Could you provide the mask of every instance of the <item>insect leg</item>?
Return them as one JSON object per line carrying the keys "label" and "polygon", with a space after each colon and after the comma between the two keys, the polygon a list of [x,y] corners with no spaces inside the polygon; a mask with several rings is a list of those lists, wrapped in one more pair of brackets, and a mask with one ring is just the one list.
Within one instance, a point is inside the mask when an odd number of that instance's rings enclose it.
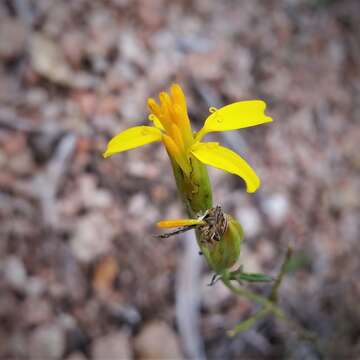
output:
{"label": "insect leg", "polygon": [[190,226],[185,226],[173,231],[166,233],[158,235],[157,235],[154,237],[161,238],[168,238],[175,235],[189,231],[196,228],[197,225],[188,225]]}

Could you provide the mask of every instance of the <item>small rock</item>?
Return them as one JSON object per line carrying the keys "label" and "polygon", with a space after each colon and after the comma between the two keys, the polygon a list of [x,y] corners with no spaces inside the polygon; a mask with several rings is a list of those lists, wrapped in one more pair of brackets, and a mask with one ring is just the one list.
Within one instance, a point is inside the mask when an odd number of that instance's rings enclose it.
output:
{"label": "small rock", "polygon": [[63,85],[69,85],[72,83],[73,77],[72,71],[67,62],[61,48],[53,41],[40,34],[36,34],[32,36],[30,44],[30,56],[33,68],[40,75],[55,83]]}
{"label": "small rock", "polygon": [[18,257],[14,256],[10,256],[6,259],[3,270],[5,279],[6,279],[11,286],[18,290],[23,290],[26,284],[27,276],[26,270],[23,263]]}
{"label": "small rock", "polygon": [[168,187],[164,186],[160,184],[155,184],[151,189],[151,197],[154,201],[156,203],[163,202],[169,199],[170,195]]}
{"label": "small rock", "polygon": [[43,299],[35,297],[28,297],[24,303],[22,309],[21,307],[23,313],[22,317],[24,322],[29,326],[35,326],[46,323],[53,315],[49,302]]}
{"label": "small rock", "polygon": [[208,286],[211,280],[211,276],[207,275],[202,279],[201,286],[201,292],[202,296],[201,297],[203,304],[206,309],[211,310],[217,311],[228,299],[232,297],[231,293],[220,281],[212,286]]}
{"label": "small rock", "polygon": [[27,358],[27,344],[27,337],[25,332],[21,331],[18,330],[11,335],[9,341],[8,339],[8,344],[10,352],[13,354],[13,358]]}
{"label": "small rock", "polygon": [[262,205],[264,211],[269,218],[270,222],[273,226],[280,226],[285,220],[289,210],[290,204],[289,206],[289,201],[286,195],[279,193],[266,198]]}
{"label": "small rock", "polygon": [[112,204],[112,199],[111,194],[107,191],[103,189],[98,188],[97,186],[95,177],[88,175],[83,175],[79,180],[79,185],[80,195],[84,206],[88,208],[101,208],[110,207]]}
{"label": "small rock", "polygon": [[146,197],[143,193],[138,193],[130,198],[128,205],[128,209],[130,214],[135,216],[141,214],[141,213],[146,206],[148,202],[147,198]]}
{"label": "small rock", "polygon": [[147,53],[144,48],[141,42],[139,42],[139,37],[131,31],[126,31],[120,33],[119,47],[123,58],[140,66],[145,67],[148,58]]}
{"label": "small rock", "polygon": [[61,281],[57,284],[63,289],[59,292],[64,292],[68,298],[70,298],[75,301],[79,301],[85,296],[86,292],[86,281],[84,272],[82,268],[71,250],[68,246],[64,246],[58,248],[58,256],[59,264],[57,269],[58,277]]}
{"label": "small rock", "polygon": [[133,216],[137,217],[141,214],[142,220],[143,218],[144,223],[154,223],[159,216],[159,212],[157,208],[151,204],[150,200],[142,193],[139,193],[131,197],[129,201],[128,208],[129,213]]}
{"label": "small rock", "polygon": [[56,359],[60,359],[64,353],[65,347],[65,335],[61,328],[55,325],[44,325],[33,332],[30,338],[29,353],[30,359],[35,360],[45,359],[47,360]]}
{"label": "small rock", "polygon": [[2,18],[0,21],[0,58],[10,59],[20,54],[24,49],[26,41],[27,31],[23,23],[14,19],[6,18]]}
{"label": "small rock", "polygon": [[34,166],[33,159],[28,151],[24,152],[22,152],[13,156],[12,157],[8,164],[11,170],[19,176],[24,176],[29,175],[33,173]]}
{"label": "small rock", "polygon": [[134,345],[136,353],[140,359],[182,359],[180,348],[176,334],[169,325],[161,321],[154,321],[145,325],[145,326],[140,333],[135,339]]}
{"label": "small rock", "polygon": [[240,262],[243,267],[243,272],[259,273],[263,272],[263,269],[259,259],[258,254],[254,251],[249,250],[248,247],[244,247],[241,251]]}
{"label": "small rock", "polygon": [[66,58],[70,60],[70,62],[78,68],[81,66],[81,62],[85,55],[86,48],[86,44],[87,40],[84,32],[78,31],[70,30],[63,33],[62,39],[62,45]]}
{"label": "small rock", "polygon": [[269,262],[273,261],[276,255],[275,246],[274,247],[274,242],[270,241],[267,239],[261,239],[257,245],[258,247],[257,255],[262,263]]}
{"label": "small rock", "polygon": [[122,305],[117,302],[112,303],[108,305],[108,310],[110,314],[110,315],[114,320],[119,322],[119,324],[124,324],[124,323],[132,327],[139,324],[141,320],[141,316],[137,308],[134,307],[130,305]]}
{"label": "small rock", "polygon": [[69,354],[75,351],[76,352],[74,355],[79,351],[83,351],[87,352],[87,350],[90,340],[89,335],[81,328],[76,325],[69,323],[71,322],[75,323],[77,321],[74,319],[67,324],[63,324],[65,327],[67,343],[67,347],[66,349]]}
{"label": "small rock", "polygon": [[165,2],[162,0],[156,0],[154,1],[141,1],[140,4],[139,9],[139,13],[141,20],[142,23],[147,27],[154,28],[158,28],[161,24],[163,20],[164,15],[164,11],[162,11]]}
{"label": "small rock", "polygon": [[32,297],[37,297],[41,296],[44,292],[46,288],[44,281],[40,278],[33,276],[34,277],[29,277],[26,283],[26,294]]}
{"label": "small rock", "polygon": [[119,360],[117,359],[125,360],[133,358],[132,351],[130,347],[129,336],[125,331],[121,331],[103,337],[98,339],[93,343],[92,350],[92,358],[95,360]]}
{"label": "small rock", "polygon": [[63,313],[59,315],[57,320],[60,327],[65,331],[69,331],[76,328],[77,324],[76,320],[71,315],[64,313]]}
{"label": "small rock", "polygon": [[78,223],[73,237],[71,240],[71,247],[76,257],[83,262],[92,262],[96,257],[107,254],[111,249],[111,240],[114,234],[113,228],[111,224],[101,213],[94,212],[82,218]]}
{"label": "small rock", "polygon": [[142,161],[133,161],[128,163],[128,170],[129,174],[134,176],[141,177],[146,177],[146,166],[144,162]]}
{"label": "small rock", "polygon": [[236,214],[236,216],[243,228],[246,237],[254,237],[258,234],[261,229],[261,220],[259,214],[255,208],[251,207],[246,207],[239,209]]}

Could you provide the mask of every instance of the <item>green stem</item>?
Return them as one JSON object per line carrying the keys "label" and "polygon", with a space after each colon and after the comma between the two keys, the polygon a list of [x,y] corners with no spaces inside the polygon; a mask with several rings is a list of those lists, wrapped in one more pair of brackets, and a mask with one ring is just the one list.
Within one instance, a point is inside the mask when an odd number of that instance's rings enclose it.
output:
{"label": "green stem", "polygon": [[189,178],[186,176],[174,160],[170,156],[174,175],[179,193],[189,217],[193,218],[198,216],[200,212],[202,213],[212,207],[212,192],[210,182],[207,171],[206,166],[193,157],[190,158],[190,162],[192,170]]}
{"label": "green stem", "polygon": [[[204,212],[212,207],[212,192],[210,182],[207,171],[206,166],[193,157],[190,158],[190,162],[192,170],[189,178],[182,171],[175,161],[169,155],[171,162],[179,194],[186,210],[190,218],[196,218],[199,214]],[[209,264],[211,264],[210,254],[208,248],[202,244],[204,244],[198,231],[196,231],[197,242],[200,249]]]}
{"label": "green stem", "polygon": [[245,288],[237,287],[234,286],[231,282],[231,281],[225,278],[221,278],[225,286],[232,292],[262,306],[266,308],[268,313],[270,311],[274,313],[278,318],[283,319],[286,317],[285,313],[272,301],[267,298],[257,294]]}
{"label": "green stem", "polygon": [[285,322],[291,328],[293,328],[299,337],[305,340],[313,342],[317,348],[317,338],[313,333],[305,329],[297,323],[290,319],[281,308],[278,307],[277,303],[278,295],[278,291],[286,271],[287,267],[292,255],[293,249],[289,246],[287,250],[286,255],[278,275],[276,278],[269,297],[267,298],[252,292],[247,289],[233,286],[231,282],[228,278],[222,277],[223,282],[232,292],[248,299],[249,300],[261,305],[261,309],[251,316],[234,327],[234,329],[228,332],[228,336],[234,336],[240,332],[247,330],[257,322],[271,312],[279,319]]}
{"label": "green stem", "polygon": [[276,303],[277,301],[277,294],[279,287],[281,283],[286,270],[287,265],[290,259],[292,252],[292,248],[289,247],[284,261],[282,265],[279,273],[274,283],[270,296],[267,298],[252,292],[247,289],[233,286],[231,282],[228,277],[224,276],[222,278],[224,285],[228,287],[228,289],[235,293],[252,301],[262,306],[260,310],[247,319],[243,321],[234,327],[234,329],[228,332],[228,335],[232,337],[241,332],[247,330],[252,326],[259,320],[266,316],[271,312],[278,318],[284,321],[289,322],[287,317],[283,310],[278,307]]}
{"label": "green stem", "polygon": [[[244,288],[236,286],[232,284],[228,273],[219,274],[224,284],[229,290],[235,294],[243,297],[261,306],[261,309],[249,318],[236,326],[233,330],[229,332],[229,336],[234,336],[239,332],[249,329],[254,323],[270,313],[272,313],[278,318],[285,322],[291,327],[295,329],[299,336],[305,339],[314,341],[314,335],[297,324],[288,318],[284,311],[277,306],[277,294],[286,270],[287,265],[293,251],[289,247],[280,271],[273,285],[271,293],[269,297],[264,297]],[[212,207],[212,192],[206,166],[192,156],[190,159],[192,170],[190,177],[185,176],[181,169],[169,154],[171,161],[174,175],[179,193],[190,218],[194,218]],[[206,241],[202,241],[200,233],[196,230],[196,236],[199,247],[207,260],[208,263],[211,267],[211,260],[208,247],[203,245]]]}

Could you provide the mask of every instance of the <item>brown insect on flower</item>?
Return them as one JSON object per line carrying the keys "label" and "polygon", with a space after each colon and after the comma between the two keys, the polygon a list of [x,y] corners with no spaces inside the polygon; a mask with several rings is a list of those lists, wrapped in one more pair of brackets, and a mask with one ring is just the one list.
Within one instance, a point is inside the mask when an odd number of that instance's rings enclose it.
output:
{"label": "brown insect on flower", "polygon": [[216,206],[207,210],[204,214],[200,215],[197,219],[189,219],[167,220],[161,221],[156,225],[161,228],[167,228],[180,227],[173,231],[156,236],[162,238],[166,238],[185,232],[195,229],[199,231],[201,236],[202,242],[206,243],[210,245],[216,241],[220,241],[226,230],[228,225],[228,219],[229,215],[225,214],[222,210],[220,206]]}

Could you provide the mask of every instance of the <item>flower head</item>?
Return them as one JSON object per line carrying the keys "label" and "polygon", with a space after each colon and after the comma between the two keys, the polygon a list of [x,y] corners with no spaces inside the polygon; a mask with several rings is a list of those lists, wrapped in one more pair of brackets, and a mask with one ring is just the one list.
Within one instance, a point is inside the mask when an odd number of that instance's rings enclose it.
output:
{"label": "flower head", "polygon": [[161,92],[159,96],[160,104],[150,97],[147,102],[150,112],[149,119],[154,126],[138,126],[130,128],[120,133],[111,139],[103,156],[106,157],[150,143],[158,141],[162,141],[165,146],[170,157],[178,164],[185,176],[190,176],[192,169],[192,156],[203,163],[240,176],[245,181],[248,192],[255,192],[260,185],[260,179],[246,161],[235,152],[214,142],[202,142],[203,137],[208,133],[214,132],[234,130],[259,125],[273,120],[264,114],[266,104],[260,100],[243,101],[230,104],[218,109],[210,108],[210,114],[205,121],[203,126],[197,133],[193,133],[188,115],[185,96],[179,84],[172,84],[169,93]]}

